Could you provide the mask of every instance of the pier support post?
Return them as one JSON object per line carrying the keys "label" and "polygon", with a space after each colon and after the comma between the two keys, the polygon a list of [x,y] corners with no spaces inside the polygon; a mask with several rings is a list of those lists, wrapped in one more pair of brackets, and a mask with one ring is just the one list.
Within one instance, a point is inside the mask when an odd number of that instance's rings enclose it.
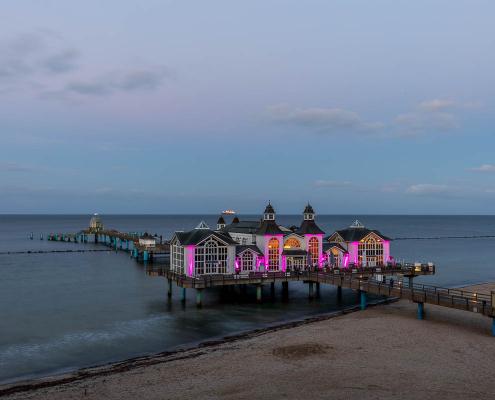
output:
{"label": "pier support post", "polygon": [[408,280],[408,284],[409,288],[413,288],[413,277],[411,276],[409,276]]}
{"label": "pier support post", "polygon": [[261,303],[262,301],[262,285],[260,284],[261,285],[257,285],[256,290],[256,299],[258,303]]}
{"label": "pier support post", "polygon": [[360,308],[361,310],[365,310],[367,306],[367,293],[361,290],[359,290],[360,296]]}
{"label": "pier support post", "polygon": [[492,336],[494,336],[495,338],[495,317],[493,317],[492,320]]}
{"label": "pier support post", "polygon": [[148,251],[144,250],[146,251],[143,251],[143,261],[146,262],[149,260],[149,256]]}
{"label": "pier support post", "polygon": [[184,303],[186,302],[186,289],[184,286],[181,290],[181,302]]}
{"label": "pier support post", "polygon": [[129,240],[126,240],[126,251],[129,251]]}
{"label": "pier support post", "polygon": [[342,300],[342,288],[341,286],[337,286],[337,299],[340,303]]}
{"label": "pier support post", "polygon": [[320,283],[318,282],[315,284],[316,288],[316,298],[320,298]]}
{"label": "pier support post", "polygon": [[417,316],[418,320],[423,320],[424,318],[424,313],[425,315],[424,308],[424,303],[422,302],[418,302],[417,305]]}
{"label": "pier support post", "polygon": [[275,284],[273,281],[270,285],[270,292],[272,297],[276,296],[275,295]]}
{"label": "pier support post", "polygon": [[199,308],[203,307],[202,306],[202,295],[203,289],[196,289],[196,306]]}
{"label": "pier support post", "polygon": [[282,294],[284,298],[288,298],[289,290],[289,283],[287,280],[286,282],[282,282]]}
{"label": "pier support post", "polygon": [[170,279],[168,279],[168,288],[167,295],[169,299],[172,297],[172,280]]}
{"label": "pier support post", "polygon": [[309,294],[309,299],[313,299],[314,297],[314,293],[313,282],[309,282],[308,284]]}

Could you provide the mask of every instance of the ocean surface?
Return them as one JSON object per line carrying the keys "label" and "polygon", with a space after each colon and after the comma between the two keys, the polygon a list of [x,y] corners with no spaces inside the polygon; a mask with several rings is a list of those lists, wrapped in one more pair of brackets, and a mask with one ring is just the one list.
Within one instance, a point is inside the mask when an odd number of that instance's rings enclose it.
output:
{"label": "ocean surface", "polygon": [[[269,287],[264,289],[264,304],[256,304],[254,291],[249,291],[243,299],[218,289],[209,289],[205,292],[203,309],[195,308],[193,290],[189,290],[186,306],[181,304],[177,287],[171,302],[167,299],[165,278],[147,276],[144,269],[125,253],[109,251],[89,253],[0,254],[0,383],[65,372],[79,368],[163,351],[279,322],[331,311],[357,303],[357,295],[345,289],[342,303],[337,302],[335,289],[322,286],[321,299],[308,301],[306,287],[301,283],[291,283],[289,301],[281,301],[281,287],[276,288],[275,297],[271,297]],[[455,286],[495,280],[495,238],[477,239],[399,240],[391,242],[391,252],[397,260],[435,262],[438,268],[435,276],[423,277],[417,281],[445,286]],[[347,227],[356,219],[392,238],[407,237],[468,236],[495,235],[495,216],[327,216],[317,216],[317,223],[328,233]],[[48,242],[45,235],[52,232],[76,232],[88,226],[90,215],[26,216],[0,215],[0,252],[19,251],[102,248],[91,244]],[[146,231],[170,238],[174,230],[191,230],[203,219],[213,228],[218,216],[110,215],[101,217],[105,226],[123,231]],[[301,223],[301,215],[278,215],[278,222],[288,226]],[[34,232],[34,241],[27,238],[30,232]],[[38,239],[42,232],[46,240]]]}

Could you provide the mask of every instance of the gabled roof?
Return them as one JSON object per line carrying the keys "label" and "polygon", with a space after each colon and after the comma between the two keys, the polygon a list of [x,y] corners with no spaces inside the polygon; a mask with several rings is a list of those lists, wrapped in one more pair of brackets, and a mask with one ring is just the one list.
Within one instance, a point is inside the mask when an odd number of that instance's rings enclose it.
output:
{"label": "gabled roof", "polygon": [[221,241],[225,242],[229,245],[233,245],[237,244],[229,235],[219,231],[213,231],[209,229],[195,229],[188,232],[175,232],[175,235],[181,245],[196,245],[200,243],[211,236],[213,236]]}
{"label": "gabled roof", "polygon": [[247,250],[250,250],[260,255],[264,254],[260,251],[260,249],[255,245],[240,245],[236,246],[236,255],[238,255],[242,253]]}
{"label": "gabled roof", "polygon": [[323,252],[325,252],[335,247],[337,248],[344,253],[346,253],[348,252],[340,243],[336,242],[323,242]]}
{"label": "gabled roof", "polygon": [[341,230],[336,231],[331,235],[324,239],[327,241],[332,236],[337,232],[345,242],[350,242],[359,241],[363,239],[371,233],[373,233],[380,237],[383,240],[391,240],[390,238],[382,234],[377,230],[371,230],[367,228],[363,227],[349,227],[349,228]]}
{"label": "gabled roof", "polygon": [[287,232],[290,232],[290,230],[286,230],[286,231],[282,230],[274,220],[264,220],[259,227],[256,233],[256,234],[263,235],[268,235],[283,234]]}
{"label": "gabled roof", "polygon": [[229,225],[227,225],[220,231],[229,233],[231,232],[234,233],[238,233],[255,234],[258,230],[260,226],[260,222],[258,221],[240,221],[237,223],[233,223]]}
{"label": "gabled roof", "polygon": [[301,225],[299,229],[295,232],[302,235],[307,234],[324,234],[325,232],[319,228],[316,224],[314,220],[304,220]]}
{"label": "gabled roof", "polygon": [[225,224],[225,221],[222,215],[220,215],[220,217],[218,219],[217,224]]}

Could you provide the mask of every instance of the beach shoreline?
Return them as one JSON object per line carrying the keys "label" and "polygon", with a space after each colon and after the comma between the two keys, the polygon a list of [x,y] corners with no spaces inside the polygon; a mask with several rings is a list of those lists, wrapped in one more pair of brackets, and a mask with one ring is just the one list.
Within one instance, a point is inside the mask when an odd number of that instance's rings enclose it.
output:
{"label": "beach shoreline", "polygon": [[[490,334],[491,319],[478,314],[430,305],[426,309],[426,321],[416,320],[416,304],[405,300],[389,299],[358,313],[359,305],[339,311],[289,322],[204,342],[192,348],[176,350],[80,370],[66,374],[0,386],[0,397],[11,399],[66,399],[89,398],[132,399],[138,397],[155,399],[170,398],[299,398],[306,395],[318,398],[438,398],[461,399],[473,396],[495,399],[495,390],[491,385],[491,373],[495,367],[495,340]],[[469,286],[465,290],[493,291],[494,283]],[[326,371],[323,379],[312,371]],[[405,390],[412,381],[415,390]],[[476,371],[477,380],[473,380],[472,371]],[[272,384],[264,384],[265,379]]]}

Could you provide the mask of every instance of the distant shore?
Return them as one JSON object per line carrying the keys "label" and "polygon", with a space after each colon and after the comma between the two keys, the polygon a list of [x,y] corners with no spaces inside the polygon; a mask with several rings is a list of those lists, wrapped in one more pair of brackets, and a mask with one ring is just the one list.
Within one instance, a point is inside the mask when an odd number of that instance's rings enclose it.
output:
{"label": "distant shore", "polygon": [[[491,320],[481,315],[433,306],[426,306],[426,320],[420,321],[415,318],[416,309],[413,303],[401,301],[373,307],[363,312],[340,312],[253,331],[212,342],[208,342],[189,350],[165,353],[83,370],[70,374],[0,387],[0,394],[9,399],[98,399],[103,397],[109,399],[250,398],[406,398],[439,398],[460,399],[476,397],[494,399],[493,374],[495,367],[495,339],[490,334]],[[466,287],[466,289],[487,292],[495,288],[494,283]]]}

